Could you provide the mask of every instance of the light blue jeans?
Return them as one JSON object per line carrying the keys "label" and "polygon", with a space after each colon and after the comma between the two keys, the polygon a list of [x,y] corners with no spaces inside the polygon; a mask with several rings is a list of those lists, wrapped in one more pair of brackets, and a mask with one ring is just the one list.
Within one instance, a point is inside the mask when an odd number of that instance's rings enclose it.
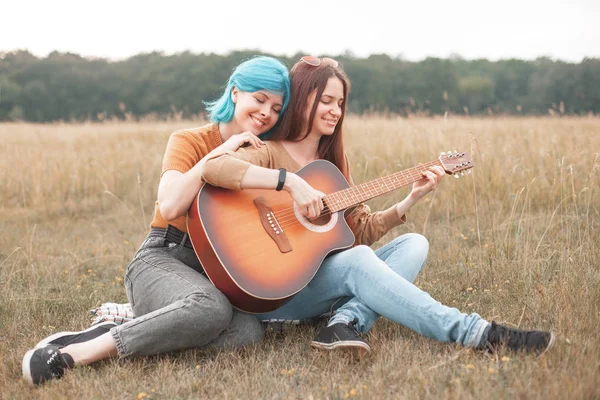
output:
{"label": "light blue jeans", "polygon": [[395,322],[403,325],[423,335],[440,341],[460,343],[466,346],[477,347],[481,341],[483,333],[489,323],[475,313],[468,315],[455,308],[448,307],[435,300],[427,293],[416,287],[413,283],[426,259],[429,247],[427,239],[420,234],[404,234],[376,251],[367,246],[361,245],[341,252],[326,258],[312,281],[284,306],[272,312],[258,315],[258,319],[293,319],[308,320],[338,308],[329,323],[351,322],[356,316],[359,330],[364,333],[368,332],[379,317],[383,316]]}

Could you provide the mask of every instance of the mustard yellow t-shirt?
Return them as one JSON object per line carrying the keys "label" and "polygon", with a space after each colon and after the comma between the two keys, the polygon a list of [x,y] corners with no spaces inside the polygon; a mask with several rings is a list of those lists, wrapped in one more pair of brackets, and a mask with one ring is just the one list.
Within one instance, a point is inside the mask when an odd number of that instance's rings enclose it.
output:
{"label": "mustard yellow t-shirt", "polygon": [[[219,129],[218,124],[213,123],[197,128],[179,130],[172,133],[169,139],[163,159],[161,177],[167,170],[175,170],[184,173],[188,171],[193,167],[205,156],[211,151],[222,144],[222,141]],[[157,200],[155,204],[154,216],[150,227],[165,228],[170,224],[183,232],[187,232],[186,219],[185,215],[171,221],[166,221],[160,213]]]}

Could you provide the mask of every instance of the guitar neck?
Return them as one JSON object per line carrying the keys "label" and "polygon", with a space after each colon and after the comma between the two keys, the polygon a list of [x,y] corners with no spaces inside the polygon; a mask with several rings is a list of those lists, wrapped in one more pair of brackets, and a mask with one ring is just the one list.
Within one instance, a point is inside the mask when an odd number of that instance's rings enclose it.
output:
{"label": "guitar neck", "polygon": [[326,195],[323,199],[324,202],[332,213],[352,207],[366,201],[413,183],[423,178],[422,172],[432,166],[443,166],[439,160],[435,160],[428,163],[420,165],[410,168],[358,185]]}

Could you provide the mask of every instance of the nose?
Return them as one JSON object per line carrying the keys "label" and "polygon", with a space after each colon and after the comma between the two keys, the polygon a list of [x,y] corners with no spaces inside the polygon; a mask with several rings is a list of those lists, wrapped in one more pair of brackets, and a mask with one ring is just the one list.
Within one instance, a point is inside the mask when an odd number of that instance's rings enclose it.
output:
{"label": "nose", "polygon": [[342,110],[341,106],[339,104],[335,104],[330,111],[330,113],[337,117],[341,116]]}
{"label": "nose", "polygon": [[269,105],[263,105],[261,108],[260,112],[262,116],[267,117],[271,116],[270,115],[271,110],[271,106]]}

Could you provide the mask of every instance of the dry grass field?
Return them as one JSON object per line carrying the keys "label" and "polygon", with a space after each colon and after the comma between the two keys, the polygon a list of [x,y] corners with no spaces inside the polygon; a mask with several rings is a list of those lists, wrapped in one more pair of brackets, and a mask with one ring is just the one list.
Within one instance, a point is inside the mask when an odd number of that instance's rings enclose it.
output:
{"label": "dry grass field", "polygon": [[[470,152],[476,164],[473,174],[459,180],[447,177],[439,188],[410,212],[408,223],[393,230],[384,240],[409,231],[423,233],[430,241],[430,257],[416,283],[441,302],[515,327],[551,329],[559,336],[553,349],[542,358],[507,352],[491,355],[423,338],[382,318],[367,337],[375,353],[360,363],[343,356],[319,353],[308,346],[316,328],[312,326],[293,327],[282,335],[269,334],[259,347],[220,352],[196,350],[142,359],[112,360],[73,370],[63,380],[32,389],[21,378],[22,355],[40,339],[56,331],[89,326],[88,309],[106,300],[126,302],[122,279],[125,267],[146,234],[153,209],[162,155],[171,130],[200,125],[203,121],[84,124],[0,124],[0,399],[109,398],[130,399],[239,398],[276,399],[505,398],[600,399],[600,118],[466,118],[451,116],[446,119],[351,117],[346,119],[346,142],[355,182],[361,182],[435,158],[441,151],[462,150]],[[407,188],[370,202],[373,209],[385,208],[406,195]]]}

